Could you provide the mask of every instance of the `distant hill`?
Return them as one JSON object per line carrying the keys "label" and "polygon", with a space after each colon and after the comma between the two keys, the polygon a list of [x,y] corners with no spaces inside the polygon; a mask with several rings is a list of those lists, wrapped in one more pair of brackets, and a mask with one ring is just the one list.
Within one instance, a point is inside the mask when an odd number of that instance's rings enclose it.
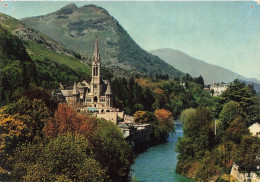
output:
{"label": "distant hill", "polygon": [[188,73],[192,76],[195,77],[202,75],[204,79],[205,83],[209,84],[213,82],[224,82],[228,83],[232,81],[237,78],[241,80],[243,80],[260,84],[259,80],[255,79],[247,78],[234,72],[219,66],[210,64],[205,62],[201,60],[196,59],[182,52],[172,49],[167,48],[165,49],[161,49],[150,51],[150,53],[159,57],[165,61],[169,64],[173,66],[177,69],[183,72]]}
{"label": "distant hill", "polygon": [[86,5],[79,8],[74,4],[70,4],[54,12],[46,15],[34,17],[25,18],[20,21],[24,22],[27,25],[47,35],[56,41],[64,45],[70,49],[83,55],[91,59],[93,54],[94,49],[93,44],[97,35],[98,39],[102,62],[102,63],[110,67],[117,67],[129,71],[136,71],[150,75],[161,74],[168,74],[171,78],[184,76],[184,74],[170,65],[166,63],[161,59],[149,53],[138,46],[119,23],[116,19],[111,16],[105,9],[92,5]]}

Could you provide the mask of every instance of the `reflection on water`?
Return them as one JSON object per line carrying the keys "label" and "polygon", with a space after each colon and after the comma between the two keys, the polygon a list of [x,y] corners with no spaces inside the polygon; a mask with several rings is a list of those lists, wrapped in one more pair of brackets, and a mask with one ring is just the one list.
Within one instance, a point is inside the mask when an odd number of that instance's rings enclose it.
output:
{"label": "reflection on water", "polygon": [[145,152],[137,156],[135,163],[132,167],[133,172],[132,173],[132,177],[136,179],[140,182],[189,182],[194,181],[183,176],[176,174],[175,171],[177,163],[177,154],[175,151],[175,146],[177,139],[183,135],[182,125],[176,121],[175,128],[176,133],[168,138],[168,142],[164,144],[158,145],[150,148]]}

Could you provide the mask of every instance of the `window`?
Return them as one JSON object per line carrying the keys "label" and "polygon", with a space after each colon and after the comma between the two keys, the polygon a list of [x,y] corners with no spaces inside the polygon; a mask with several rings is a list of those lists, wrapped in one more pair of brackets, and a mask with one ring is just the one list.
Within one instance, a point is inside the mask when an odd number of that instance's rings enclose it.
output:
{"label": "window", "polygon": [[97,97],[95,95],[94,100],[94,102],[97,102]]}
{"label": "window", "polygon": [[98,67],[96,67],[96,75],[97,77],[99,73],[98,72]]}

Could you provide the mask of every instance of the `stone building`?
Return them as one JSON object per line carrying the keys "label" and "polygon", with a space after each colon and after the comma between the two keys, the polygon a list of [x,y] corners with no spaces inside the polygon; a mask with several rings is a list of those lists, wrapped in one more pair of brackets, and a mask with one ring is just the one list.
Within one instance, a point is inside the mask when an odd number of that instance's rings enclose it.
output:
{"label": "stone building", "polygon": [[228,84],[224,83],[215,83],[213,82],[210,87],[210,90],[214,90],[214,96],[219,96],[228,88]]}
{"label": "stone building", "polygon": [[76,81],[75,80],[73,88],[60,84],[60,90],[56,92],[59,101],[65,101],[70,105],[76,106],[82,108],[79,110],[87,110],[93,112],[104,113],[114,111],[116,110],[112,107],[112,93],[111,89],[110,82],[109,80],[102,80],[101,77],[101,62],[100,55],[98,47],[98,42],[96,38],[94,54],[92,64],[92,76],[90,84],[86,81],[76,83]]}

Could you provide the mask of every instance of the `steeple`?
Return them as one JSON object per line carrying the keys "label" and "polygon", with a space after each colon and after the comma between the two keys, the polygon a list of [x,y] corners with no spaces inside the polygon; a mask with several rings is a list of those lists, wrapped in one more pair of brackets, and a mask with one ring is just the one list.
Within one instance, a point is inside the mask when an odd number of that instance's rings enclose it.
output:
{"label": "steeple", "polygon": [[95,46],[94,55],[94,56],[92,64],[92,73],[91,88],[91,92],[92,92],[97,95],[100,95],[101,89],[101,80],[100,67],[101,65],[100,60],[100,56],[98,48],[98,41],[96,36]]}
{"label": "steeple", "polygon": [[105,93],[105,95],[112,95],[110,82],[108,79],[107,84],[107,89]]}
{"label": "steeple", "polygon": [[99,62],[100,62],[100,54],[98,48],[98,44],[97,35],[96,38],[95,45],[94,56],[94,60],[92,61]]}
{"label": "steeple", "polygon": [[76,81],[75,80],[73,90],[72,94],[75,95],[77,95],[78,94],[77,89]]}

